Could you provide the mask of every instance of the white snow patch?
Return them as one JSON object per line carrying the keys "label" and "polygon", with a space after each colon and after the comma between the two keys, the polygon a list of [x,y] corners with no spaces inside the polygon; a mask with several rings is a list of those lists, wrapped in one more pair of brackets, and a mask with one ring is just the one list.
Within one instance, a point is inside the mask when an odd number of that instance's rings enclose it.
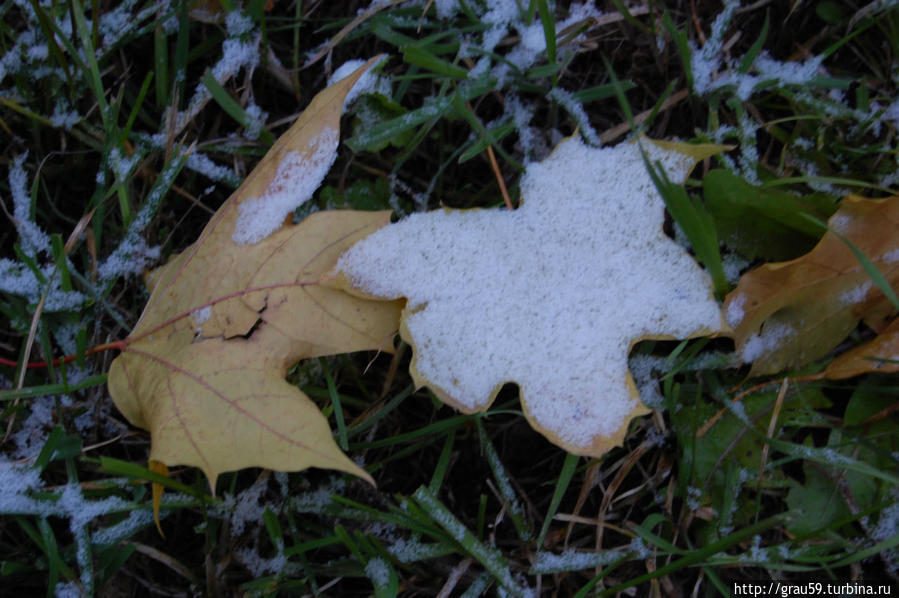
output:
{"label": "white snow patch", "polygon": [[852,218],[847,214],[843,212],[838,212],[829,219],[828,224],[831,229],[839,234],[846,235],[852,223]]}
{"label": "white snow patch", "polygon": [[589,117],[581,103],[577,101],[572,93],[559,87],[555,87],[550,92],[548,96],[558,102],[569,114],[577,124],[578,128],[585,139],[592,145],[597,146],[602,145],[597,133],[590,123]]}
{"label": "white snow patch", "polygon": [[[899,535],[899,492],[894,489],[890,496],[898,501],[883,509],[880,513],[876,527],[871,532],[871,536],[875,541],[880,542],[886,541]],[[899,571],[899,549],[894,547],[883,553],[884,560],[888,565],[888,571],[893,572]]]}
{"label": "white snow patch", "polygon": [[192,311],[190,315],[197,333],[202,333],[202,324],[206,322],[211,317],[212,311],[211,306],[206,306]]}
{"label": "white snow patch", "polygon": [[746,295],[737,295],[729,302],[724,315],[726,323],[732,328],[736,328],[742,321],[745,315],[744,308],[746,300]]}
{"label": "white snow patch", "polygon": [[[518,383],[532,419],[570,445],[587,447],[597,435],[615,432],[635,406],[627,379],[627,355],[632,339],[652,334],[684,338],[703,330],[719,330],[723,321],[706,273],[686,253],[663,234],[664,204],[647,173],[638,144],[623,144],[609,149],[593,149],[574,138],[561,144],[545,162],[529,165],[521,183],[523,205],[517,210],[439,211],[413,215],[370,236],[341,256],[337,268],[357,287],[380,297],[408,297],[405,324],[416,349],[415,368],[429,382],[469,410],[483,408],[496,388],[509,380]],[[684,180],[692,162],[687,156],[644,144],[651,161],[661,161],[673,180]],[[517,298],[515,309],[509,309],[509,297]]]}
{"label": "white snow patch", "polygon": [[376,587],[385,587],[389,585],[390,581],[390,572],[388,563],[382,558],[372,558],[366,563],[365,568],[366,574]]}
{"label": "white snow patch", "polygon": [[252,19],[242,11],[238,10],[233,10],[226,15],[225,22],[227,32],[230,37],[238,37],[246,34],[253,30],[254,26]]}
{"label": "white snow patch", "polygon": [[882,256],[882,261],[885,263],[894,263],[899,261],[899,247],[897,247],[884,253]]}
{"label": "white snow patch", "polygon": [[303,152],[291,151],[282,160],[278,167],[276,174],[262,196],[245,199],[238,207],[238,216],[232,238],[237,244],[246,245],[255,244],[267,237],[281,226],[286,216],[309,199],[319,186],[329,170],[335,158],[338,141],[338,131],[331,127],[324,127],[320,133],[309,142],[307,147]]}
{"label": "white snow patch", "polygon": [[84,595],[77,583],[73,581],[69,582],[57,583],[54,590],[54,594],[55,598],[82,598]]}
{"label": "white snow patch", "polygon": [[872,281],[869,279],[860,284],[842,293],[838,296],[838,300],[845,305],[854,305],[863,302],[873,285]]}
{"label": "white snow patch", "polygon": [[774,322],[776,323],[765,325],[761,333],[750,336],[740,352],[741,357],[746,364],[754,361],[763,355],[772,353],[780,347],[788,338],[796,333],[796,330],[790,325],[786,323]]}
{"label": "white snow patch", "polygon": [[[372,65],[356,82],[350,90],[344,100],[343,107],[344,112],[351,105],[362,95],[368,93],[380,93],[383,95],[390,95],[390,80],[380,76],[372,72],[376,65]],[[344,63],[333,72],[328,80],[328,87],[349,76],[366,63],[366,60],[360,59],[353,59]]]}
{"label": "white snow patch", "polygon": [[255,140],[259,137],[265,124],[268,114],[264,111],[256,103],[251,103],[244,109],[250,120],[245,127],[245,135],[247,139]]}
{"label": "white snow patch", "polygon": [[739,280],[741,271],[749,265],[749,261],[734,253],[730,253],[722,257],[722,265],[726,279],[730,283],[735,285]]}

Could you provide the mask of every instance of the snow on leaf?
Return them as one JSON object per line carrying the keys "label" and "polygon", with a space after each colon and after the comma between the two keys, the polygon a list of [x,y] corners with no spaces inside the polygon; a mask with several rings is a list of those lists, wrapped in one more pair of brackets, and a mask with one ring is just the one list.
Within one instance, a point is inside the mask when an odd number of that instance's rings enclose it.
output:
{"label": "snow on leaf", "polygon": [[[725,299],[724,310],[733,329],[737,349],[747,363],[752,362],[751,375],[763,375],[802,366],[826,355],[844,339],[862,319],[873,329],[880,331],[893,308],[847,245],[835,232],[856,246],[894,287],[899,280],[899,265],[892,258],[899,242],[899,201],[895,198],[874,200],[850,195],[843,199],[840,208],[828,221],[830,229],[810,252],[792,261],[766,264],[743,275],[737,287]],[[863,373],[858,362],[851,368],[856,374],[849,373],[845,360],[830,373],[841,370],[840,378]],[[877,370],[884,362],[868,361],[868,371]]]}
{"label": "snow on leaf", "polygon": [[[322,91],[206,226],[196,242],[157,271],[149,280],[153,291],[140,320],[109,371],[109,388],[116,405],[134,425],[150,430],[152,442],[150,459],[170,466],[184,464],[202,468],[214,489],[217,474],[255,465],[290,472],[312,466],[342,470],[369,479],[367,474],[341,453],[334,442],[327,421],[308,397],[284,380],[288,368],[300,359],[335,353],[374,349],[391,350],[389,341],[398,325],[398,305],[368,301],[317,284],[321,276],[332,269],[338,256],[353,243],[389,221],[388,212],[321,212],[296,225],[284,224],[272,232],[266,222],[254,243],[240,244],[234,240],[234,231],[250,224],[241,220],[245,204],[269,197],[277,207],[266,218],[282,223],[294,208],[286,198],[285,179],[293,184],[301,174],[319,178],[300,184],[301,189],[317,186],[325,173],[296,160],[324,130],[337,131],[344,97],[372,61],[346,79]],[[332,157],[316,150],[314,160],[331,162]],[[284,162],[298,166],[295,172],[284,173]]]}
{"label": "snow on leaf", "polygon": [[[340,257],[334,285],[349,285],[369,296],[407,299],[399,332],[416,349],[411,370],[417,384],[430,386],[444,401],[468,413],[487,408],[504,382],[518,383],[525,413],[533,426],[563,448],[582,455],[600,455],[621,442],[631,417],[648,412],[640,401],[626,362],[630,347],[640,339],[684,338],[721,330],[721,313],[711,294],[709,278],[681,247],[663,234],[664,204],[645,169],[640,146],[632,144],[592,150],[577,139],[568,139],[543,163],[529,165],[521,183],[523,205],[517,210],[439,211],[413,215],[368,237]],[[642,143],[651,161],[660,160],[673,180],[683,181],[696,160],[720,151],[720,147]]]}

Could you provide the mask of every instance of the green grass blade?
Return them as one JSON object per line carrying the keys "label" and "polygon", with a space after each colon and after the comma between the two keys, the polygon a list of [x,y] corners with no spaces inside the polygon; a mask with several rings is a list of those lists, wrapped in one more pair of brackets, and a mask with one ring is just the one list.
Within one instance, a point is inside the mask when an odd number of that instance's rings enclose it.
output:
{"label": "green grass blade", "polygon": [[426,487],[422,486],[412,495],[416,502],[428,516],[444,529],[460,546],[465,552],[483,565],[508,591],[521,592],[522,590],[513,579],[507,563],[500,551],[493,547],[482,544],[472,532],[431,492]]}
{"label": "green grass blade", "polygon": [[419,46],[407,46],[403,51],[403,58],[405,62],[428,70],[445,77],[463,80],[468,77],[468,70],[450,63],[438,57]]}
{"label": "green grass blade", "polygon": [[481,441],[481,445],[496,482],[499,493],[504,500],[507,511],[512,519],[515,528],[521,541],[525,542],[529,540],[531,535],[526,524],[524,511],[516,493],[511,484],[510,479],[495,448],[486,433],[480,420],[475,420]]}
{"label": "green grass blade", "polygon": [[555,489],[545,516],[537,541],[537,546],[543,546],[544,541],[563,497],[564,497],[577,466],[579,459],[577,455],[568,453],[565,457],[560,474],[555,485]]}
{"label": "green grass blade", "polygon": [[713,281],[716,294],[723,296],[729,287],[724,271],[715,226],[711,216],[700,202],[691,200],[683,186],[672,183],[660,163],[653,165],[644,154],[647,170],[664,201],[667,209],[676,222],[680,225],[693,247],[699,261],[708,269]]}
{"label": "green grass blade", "polygon": [[342,450],[348,451],[348,442],[347,429],[340,397],[337,391],[335,383],[326,359],[320,357],[320,362],[325,376],[329,394],[332,402],[335,417],[337,425],[338,444]]}
{"label": "green grass blade", "polygon": [[[213,99],[222,109],[239,123],[246,128],[251,128],[255,124],[253,119],[244,109],[221,85],[215,78],[209,70],[206,70],[201,78],[201,82],[209,91]],[[262,129],[259,134],[259,138],[266,144],[270,146],[274,144],[274,138],[268,130]]]}
{"label": "green grass blade", "polygon": [[107,373],[92,376],[74,384],[62,383],[25,387],[18,389],[0,390],[0,403],[22,398],[35,398],[43,396],[62,394],[67,394],[88,388],[102,385],[106,383]]}

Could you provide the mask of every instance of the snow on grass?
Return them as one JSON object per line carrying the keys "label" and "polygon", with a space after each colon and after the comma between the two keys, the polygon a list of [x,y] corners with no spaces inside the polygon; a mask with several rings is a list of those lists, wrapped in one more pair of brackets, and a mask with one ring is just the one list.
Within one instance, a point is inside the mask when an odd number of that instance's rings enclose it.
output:
{"label": "snow on grass", "polygon": [[[427,383],[452,397],[457,405],[467,410],[484,409],[496,387],[511,381],[519,384],[530,418],[570,446],[588,447],[596,436],[613,434],[637,405],[630,393],[626,359],[631,341],[642,336],[663,334],[682,339],[701,330],[718,330],[722,324],[719,308],[711,295],[708,276],[686,253],[663,234],[664,205],[646,171],[639,145],[624,144],[608,149],[591,149],[575,138],[561,144],[545,162],[530,165],[521,182],[523,205],[517,210],[439,211],[411,216],[368,237],[339,258],[338,267],[355,286],[380,297],[408,297],[404,323],[416,352],[414,368]],[[692,161],[686,156],[644,144],[651,160],[661,160],[674,181],[684,179]],[[508,306],[509,297],[515,297],[515,308]]]}
{"label": "snow on grass", "polygon": [[611,550],[591,552],[587,552],[574,549],[569,549],[559,554],[542,551],[537,552],[536,561],[529,572],[533,574],[547,574],[572,571],[577,571],[609,565],[627,557],[627,551],[621,550]]}
{"label": "snow on grass", "polygon": [[376,588],[384,588],[388,586],[391,578],[389,564],[382,558],[371,558],[365,566],[365,572]]}
{"label": "snow on grass", "polygon": [[62,290],[59,276],[55,271],[55,265],[48,264],[39,268],[43,280],[39,279],[33,270],[24,264],[0,257],[0,291],[25,298],[30,304],[37,305],[48,283],[49,287],[44,305],[44,312],[56,312],[80,309],[87,300],[86,296],[79,292]]}
{"label": "snow on grass", "polygon": [[[870,533],[871,537],[878,542],[883,542],[899,536],[899,492],[894,489],[890,496],[897,501],[885,508],[880,512],[877,524]],[[899,568],[899,549],[894,547],[882,553],[883,557],[888,569],[891,573],[895,573]]]}
{"label": "snow on grass", "polygon": [[446,550],[443,544],[437,543],[426,544],[414,539],[400,539],[388,547],[388,552],[401,563],[407,564],[439,557],[445,555]]}
{"label": "snow on grass", "polygon": [[[88,524],[110,514],[129,511],[134,505],[116,496],[93,500],[85,497],[79,484],[70,483],[63,487],[61,492],[52,492],[55,499],[45,496],[51,491],[43,487],[38,468],[15,464],[0,457],[0,515],[25,515],[45,518],[51,516],[63,518],[68,521],[69,529],[75,541],[75,557],[80,569],[80,581],[87,595],[93,595],[93,565],[91,561],[90,538],[87,528]],[[39,498],[34,497],[32,492],[41,492],[43,496]]]}
{"label": "snow on grass", "polygon": [[13,202],[13,219],[22,249],[28,255],[33,257],[40,253],[50,252],[50,237],[36,224],[32,212],[31,199],[27,186],[28,178],[23,166],[28,154],[25,152],[14,159],[9,171],[8,179]]}
{"label": "snow on grass", "polygon": [[576,123],[581,133],[588,142],[594,146],[600,146],[601,142],[597,133],[590,123],[589,117],[584,109],[582,104],[576,100],[572,93],[559,87],[555,87],[549,92],[548,96],[558,102],[569,114]]}

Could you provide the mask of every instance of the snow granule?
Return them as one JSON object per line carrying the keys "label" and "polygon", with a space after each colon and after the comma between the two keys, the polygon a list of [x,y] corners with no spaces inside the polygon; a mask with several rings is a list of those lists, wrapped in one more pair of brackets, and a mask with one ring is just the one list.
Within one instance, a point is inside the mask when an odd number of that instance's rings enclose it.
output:
{"label": "snow granule", "polygon": [[844,235],[846,235],[852,223],[852,218],[847,214],[843,212],[839,212],[830,218],[828,225],[835,232]]}
{"label": "snow granule", "polygon": [[372,558],[366,563],[365,570],[366,574],[376,587],[386,587],[390,582],[390,572],[388,564],[383,558]]}
{"label": "snow granule", "polygon": [[785,323],[775,322],[773,323],[766,323],[761,333],[750,336],[747,340],[740,353],[741,357],[746,364],[754,361],[763,355],[771,353],[779,348],[787,340],[797,332],[791,325]]}
{"label": "snow granule", "polygon": [[734,253],[723,255],[722,260],[722,265],[726,279],[730,283],[735,285],[739,280],[741,271],[749,265],[749,261]]}
{"label": "snow granule", "polygon": [[885,263],[894,263],[899,261],[899,247],[897,247],[884,253],[882,256],[882,261]]}
{"label": "snow granule", "polygon": [[[390,95],[390,81],[372,72],[375,64],[358,79],[344,99],[343,108],[344,111],[358,99],[362,95],[368,93],[380,93],[384,95]],[[344,63],[333,72],[328,80],[328,87],[344,79],[352,74],[368,61],[360,59],[353,59]]]}
{"label": "snow granule", "polygon": [[123,181],[127,180],[129,174],[139,160],[140,155],[136,153],[128,157],[123,156],[119,148],[113,147],[109,153],[109,163],[118,180]]}
{"label": "snow granule", "polygon": [[335,160],[338,141],[338,131],[331,127],[324,127],[320,133],[309,142],[303,153],[291,151],[282,160],[275,175],[262,196],[245,199],[238,207],[238,216],[232,238],[238,245],[248,245],[257,243],[267,237],[281,226],[286,216],[313,196]]}
{"label": "snow granule", "polygon": [[[337,267],[355,286],[381,298],[408,297],[404,323],[416,350],[414,369],[432,386],[442,390],[467,411],[485,408],[496,388],[507,382],[517,382],[532,420],[570,446],[589,446],[596,436],[614,434],[637,405],[627,371],[627,355],[633,338],[662,334],[677,338],[722,328],[721,312],[712,296],[708,274],[662,232],[664,204],[649,176],[638,144],[623,144],[609,149],[593,149],[574,138],[561,144],[545,162],[529,165],[521,183],[523,205],[517,210],[438,211],[413,215],[368,237],[340,257]],[[692,159],[645,144],[650,160],[661,161],[673,180],[684,180]]]}
{"label": "snow granule", "polygon": [[629,547],[632,557],[632,558],[640,560],[648,558],[652,555],[652,551],[639,536],[632,538]]}
{"label": "snow granule", "polygon": [[73,126],[79,122],[81,118],[80,114],[75,110],[69,110],[65,101],[64,100],[56,104],[53,114],[49,118],[52,125],[57,128],[62,128],[69,131]]}
{"label": "snow granule", "polygon": [[258,105],[252,103],[246,107],[245,111],[250,119],[245,128],[245,135],[247,139],[255,140],[259,137],[265,124],[268,114],[261,109]]}
{"label": "snow granule", "polygon": [[279,554],[272,558],[264,558],[256,552],[248,547],[244,547],[237,550],[235,553],[239,561],[252,573],[256,576],[261,576],[267,573],[283,573],[288,566],[288,560],[285,555]]}
{"label": "snow granule", "polygon": [[[876,527],[871,531],[871,535],[874,540],[878,542],[882,542],[896,537],[899,533],[899,493],[894,489],[890,496],[898,501],[883,509],[880,513]],[[890,572],[896,572],[899,567],[899,550],[895,547],[885,552],[885,562],[893,563],[887,567]]]}
{"label": "snow granule", "polygon": [[57,583],[54,589],[54,598],[83,598],[84,594],[76,582],[70,581],[71,582]]}
{"label": "snow granule", "polygon": [[845,291],[838,296],[838,300],[845,305],[854,305],[864,301],[873,285],[872,281],[870,279],[863,282],[863,283]]}
{"label": "snow granule", "polygon": [[454,16],[460,8],[460,4],[459,0],[435,0],[434,5],[438,19],[448,19]]}
{"label": "snow granule", "polygon": [[734,296],[734,299],[729,303],[724,315],[727,325],[735,329],[742,321],[745,315],[743,307],[744,307],[746,300],[746,295],[741,295]]}
{"label": "snow granule", "polygon": [[240,10],[233,10],[226,15],[225,22],[227,32],[230,37],[238,37],[248,33],[253,30],[254,26],[252,19]]}
{"label": "snow granule", "polygon": [[191,316],[194,323],[198,325],[203,323],[208,320],[211,316],[211,306],[205,306],[205,307],[197,309],[191,312]]}

